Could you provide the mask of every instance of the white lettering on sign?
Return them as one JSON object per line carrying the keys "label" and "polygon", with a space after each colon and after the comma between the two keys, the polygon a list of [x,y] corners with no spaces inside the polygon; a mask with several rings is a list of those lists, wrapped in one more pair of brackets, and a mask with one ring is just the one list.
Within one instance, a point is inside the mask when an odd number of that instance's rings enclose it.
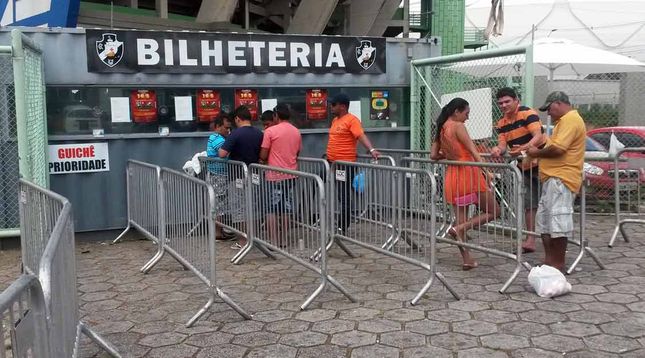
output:
{"label": "white lettering on sign", "polygon": [[[312,67],[307,57],[311,54],[312,48],[309,44],[302,42],[266,41],[226,41],[227,65],[233,67],[243,67],[250,63],[257,67],[265,66],[274,67]],[[138,38],[137,43],[137,64],[145,66],[174,66],[177,57],[179,66],[224,66],[223,46],[222,41],[215,41],[201,40],[198,58],[190,58],[188,52],[188,40],[163,39],[163,47],[164,53],[163,62],[158,52],[160,47],[159,43],[155,39]],[[334,67],[345,68],[346,66],[341,47],[339,43],[331,43],[326,53],[323,49],[323,44],[318,42],[313,44],[313,67],[319,67],[330,68]],[[287,56],[286,50],[290,50]]]}
{"label": "white lettering on sign", "polygon": [[138,38],[137,41],[137,60],[138,64],[143,65],[156,65],[160,62],[160,57],[157,52],[159,48],[159,44],[154,39]]}
{"label": "white lettering on sign", "polygon": [[90,172],[109,171],[109,156],[107,143],[85,143],[83,144],[53,145],[48,145],[49,161],[49,174],[55,174],[81,173]]}

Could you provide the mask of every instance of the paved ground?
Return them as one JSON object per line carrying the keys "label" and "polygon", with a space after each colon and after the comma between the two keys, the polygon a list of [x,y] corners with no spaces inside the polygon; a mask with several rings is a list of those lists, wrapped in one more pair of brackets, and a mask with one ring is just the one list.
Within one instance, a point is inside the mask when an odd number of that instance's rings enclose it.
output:
{"label": "paved ground", "polygon": [[[612,228],[612,217],[588,217],[588,236],[607,266],[607,270],[601,270],[587,257],[580,266],[581,270],[569,277],[574,293],[555,299],[542,299],[533,293],[526,280],[526,271],[505,295],[496,292],[514,266],[510,261],[478,254],[480,267],[467,273],[459,270],[457,248],[441,245],[439,268],[464,298],[457,302],[437,283],[416,307],[407,302],[421,286],[423,272],[410,265],[360,250],[361,257],[352,259],[332,250],[330,264],[333,275],[361,300],[353,304],[333,290],[327,291],[304,313],[297,308],[302,301],[317,285],[317,276],[284,258],[274,261],[253,253],[241,266],[226,264],[233,251],[224,244],[219,245],[219,279],[224,290],[255,316],[253,320],[245,321],[226,305],[218,302],[193,328],[184,328],[184,322],[207,300],[204,285],[168,256],[146,276],[138,272],[139,267],[155,253],[151,242],[135,240],[113,245],[86,243],[78,245],[78,282],[84,320],[116,345],[129,357],[353,357],[645,357],[645,227],[632,226],[629,230],[634,239],[630,244],[619,241],[613,249],[605,247]],[[4,288],[18,272],[18,250],[0,252],[0,287]],[[103,356],[96,347],[84,341],[81,357]],[[528,255],[529,262],[537,263],[541,253]]]}

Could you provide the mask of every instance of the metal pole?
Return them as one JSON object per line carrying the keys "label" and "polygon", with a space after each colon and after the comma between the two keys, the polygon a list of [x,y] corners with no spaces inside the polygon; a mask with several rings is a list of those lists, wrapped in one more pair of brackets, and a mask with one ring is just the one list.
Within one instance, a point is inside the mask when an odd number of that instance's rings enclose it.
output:
{"label": "metal pole", "polygon": [[534,74],[533,51],[533,45],[531,45],[526,47],[525,58],[525,67],[524,82],[525,90],[523,102],[529,107],[533,108],[534,104]]}
{"label": "metal pole", "polygon": [[29,161],[30,151],[27,133],[27,120],[26,116],[27,112],[25,93],[25,63],[24,50],[22,44],[21,30],[15,29],[11,31],[13,54],[14,87],[16,107],[16,117],[19,164],[19,173],[22,178],[29,180],[33,180],[32,175],[29,170]]}
{"label": "metal pole", "polygon": [[249,30],[250,26],[249,13],[249,0],[245,0],[244,5],[244,19],[245,29],[248,30]]}
{"label": "metal pole", "polygon": [[409,0],[404,0],[403,13],[404,18],[403,19],[404,23],[403,24],[403,32],[402,37],[404,38],[408,38],[410,34],[410,22],[409,18],[410,6]]}

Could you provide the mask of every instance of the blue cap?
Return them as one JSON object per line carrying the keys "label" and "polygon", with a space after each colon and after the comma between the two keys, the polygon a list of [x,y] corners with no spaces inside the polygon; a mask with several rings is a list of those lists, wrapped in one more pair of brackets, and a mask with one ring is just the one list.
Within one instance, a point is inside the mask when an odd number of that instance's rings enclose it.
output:
{"label": "blue cap", "polygon": [[327,101],[331,104],[344,104],[348,106],[349,106],[350,100],[349,96],[343,93],[340,93],[336,95],[329,100]]}

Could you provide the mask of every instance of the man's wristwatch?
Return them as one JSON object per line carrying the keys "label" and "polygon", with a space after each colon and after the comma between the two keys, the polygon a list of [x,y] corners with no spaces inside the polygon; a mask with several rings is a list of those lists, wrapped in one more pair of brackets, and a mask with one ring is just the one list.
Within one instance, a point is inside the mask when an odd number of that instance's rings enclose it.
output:
{"label": "man's wristwatch", "polygon": [[373,148],[369,150],[369,153],[372,153],[377,149]]}

